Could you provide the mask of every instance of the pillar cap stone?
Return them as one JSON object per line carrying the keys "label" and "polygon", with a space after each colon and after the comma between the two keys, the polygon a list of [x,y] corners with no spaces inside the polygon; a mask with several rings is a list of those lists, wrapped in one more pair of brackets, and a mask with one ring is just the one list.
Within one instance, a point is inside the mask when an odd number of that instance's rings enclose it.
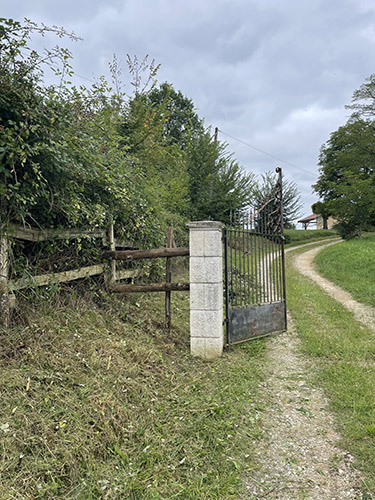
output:
{"label": "pillar cap stone", "polygon": [[225,225],[224,223],[217,221],[205,220],[207,221],[193,221],[186,224],[186,226],[190,229],[207,229],[205,230],[212,229],[222,229]]}

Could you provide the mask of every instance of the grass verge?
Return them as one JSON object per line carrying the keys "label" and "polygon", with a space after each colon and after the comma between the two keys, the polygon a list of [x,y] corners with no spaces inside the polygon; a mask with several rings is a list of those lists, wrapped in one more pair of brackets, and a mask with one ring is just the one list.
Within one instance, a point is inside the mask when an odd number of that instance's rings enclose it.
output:
{"label": "grass verge", "polygon": [[372,332],[354,320],[353,315],[326,294],[315,284],[298,273],[292,265],[292,256],[305,250],[299,249],[287,256],[287,292],[288,306],[296,325],[297,330],[301,338],[303,351],[315,360],[317,368],[316,382],[323,387],[330,400],[342,438],[341,445],[355,456],[357,466],[364,472],[366,479],[363,492],[370,494],[375,492],[375,455],[373,451],[375,446],[375,338]]}
{"label": "grass verge", "polygon": [[363,238],[346,241],[337,246],[335,245],[319,252],[315,260],[318,271],[324,276],[352,294],[353,297],[359,301],[375,307],[375,282],[373,277],[375,276],[375,233],[364,234]]}
{"label": "grass verge", "polygon": [[123,298],[94,289],[84,297],[73,293],[74,288],[56,298],[23,303],[23,319],[7,333],[3,332],[0,360],[1,405],[0,410],[0,435],[2,448],[0,494],[1,500],[20,499],[140,499],[241,499],[241,476],[254,468],[253,447],[259,433],[258,412],[256,401],[257,386],[262,378],[264,342],[258,341],[239,346],[212,363],[190,358],[188,330],[189,297],[186,293],[173,293],[172,331],[163,331],[164,294],[145,294]]}
{"label": "grass verge", "polygon": [[302,230],[286,229],[284,232],[286,247],[302,245],[303,244],[320,240],[327,238],[338,237],[337,232],[333,230]]}

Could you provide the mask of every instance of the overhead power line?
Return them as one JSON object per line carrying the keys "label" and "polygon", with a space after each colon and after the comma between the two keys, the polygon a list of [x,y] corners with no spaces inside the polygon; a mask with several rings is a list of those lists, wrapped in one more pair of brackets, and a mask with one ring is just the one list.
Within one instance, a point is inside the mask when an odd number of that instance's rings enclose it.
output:
{"label": "overhead power line", "polygon": [[225,132],[220,129],[218,129],[220,133],[237,141],[255,150],[284,164],[291,166],[291,167],[305,172],[312,176],[316,177],[316,174],[309,171],[290,162],[284,160],[271,154],[244,141],[229,134]]}
{"label": "overhead power line", "polygon": [[74,73],[74,76],[76,76],[80,78],[88,81],[92,83],[95,83],[95,81],[91,79],[76,73]]}

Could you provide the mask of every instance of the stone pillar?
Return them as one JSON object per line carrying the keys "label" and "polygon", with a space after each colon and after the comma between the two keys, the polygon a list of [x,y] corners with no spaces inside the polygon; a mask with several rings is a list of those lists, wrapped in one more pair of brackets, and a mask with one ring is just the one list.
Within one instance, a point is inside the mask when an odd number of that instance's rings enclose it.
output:
{"label": "stone pillar", "polygon": [[190,233],[190,327],[191,355],[206,359],[211,359],[221,356],[223,349],[223,290],[222,233],[223,223],[214,221],[200,221],[187,223]]}

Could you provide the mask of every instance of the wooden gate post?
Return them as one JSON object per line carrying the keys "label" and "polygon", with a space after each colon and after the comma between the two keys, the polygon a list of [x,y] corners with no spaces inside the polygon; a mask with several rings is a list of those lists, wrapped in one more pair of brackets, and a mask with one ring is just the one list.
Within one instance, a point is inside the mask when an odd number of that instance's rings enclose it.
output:
{"label": "wooden gate post", "polygon": [[[111,218],[110,223],[108,229],[108,233],[109,247],[111,251],[115,251],[116,249],[115,239],[114,234],[114,226],[113,221]],[[113,259],[110,262],[110,269],[109,284],[111,285],[115,284],[116,280],[116,261],[117,260]]]}
{"label": "wooden gate post", "polygon": [[190,329],[191,355],[206,359],[218,358],[222,354],[224,341],[223,330],[223,269],[222,230],[224,226],[221,222],[211,221],[200,221],[187,223],[190,231]]}
{"label": "wooden gate post", "polygon": [[[165,291],[165,326],[169,331],[171,324],[171,291]],[[165,278],[166,283],[171,283],[172,273],[172,258],[167,257],[166,260],[166,280]],[[174,245],[174,227],[168,227],[167,248],[172,248]]]}
{"label": "wooden gate post", "polygon": [[10,306],[8,284],[9,258],[9,240],[3,228],[0,233],[0,327],[6,328],[9,326],[10,310]]}

